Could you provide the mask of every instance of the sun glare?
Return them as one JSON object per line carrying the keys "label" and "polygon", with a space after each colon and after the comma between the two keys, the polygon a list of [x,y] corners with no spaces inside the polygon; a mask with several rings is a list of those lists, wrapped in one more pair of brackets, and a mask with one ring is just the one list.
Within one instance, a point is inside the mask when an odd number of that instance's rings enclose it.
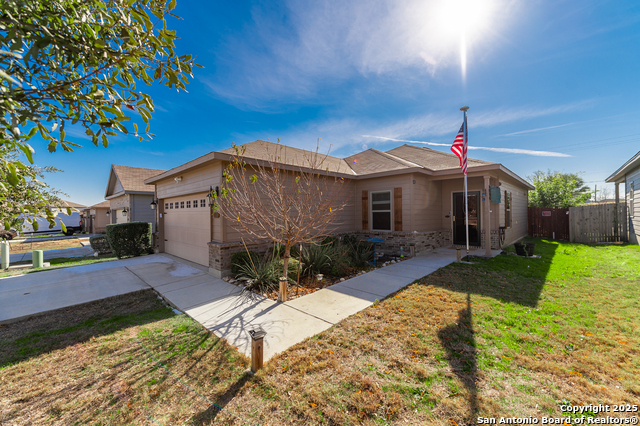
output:
{"label": "sun glare", "polygon": [[494,7],[495,6],[493,0],[445,0],[440,3],[436,12],[438,29],[444,43],[454,42],[457,46],[459,41],[461,67],[463,80],[466,76],[467,49],[480,39],[485,31],[490,25]]}

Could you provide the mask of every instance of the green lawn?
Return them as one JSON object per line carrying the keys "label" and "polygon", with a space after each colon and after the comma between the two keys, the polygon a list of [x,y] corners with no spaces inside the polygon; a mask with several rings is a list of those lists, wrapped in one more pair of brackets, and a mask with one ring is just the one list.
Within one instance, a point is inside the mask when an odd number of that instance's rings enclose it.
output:
{"label": "green lawn", "polygon": [[[134,300],[99,302],[79,312],[71,309],[38,321],[0,327],[0,423],[32,424],[271,424],[275,425],[412,424],[460,425],[477,423],[476,417],[568,416],[559,409],[562,404],[640,404],[640,267],[640,246],[590,246],[539,240],[534,240],[539,260],[504,255],[490,260],[474,260],[475,265],[451,264],[324,332],[293,347],[269,361],[255,377],[244,374],[248,360],[183,315],[176,316],[150,292],[139,293]],[[634,414],[599,413],[617,418]]]}

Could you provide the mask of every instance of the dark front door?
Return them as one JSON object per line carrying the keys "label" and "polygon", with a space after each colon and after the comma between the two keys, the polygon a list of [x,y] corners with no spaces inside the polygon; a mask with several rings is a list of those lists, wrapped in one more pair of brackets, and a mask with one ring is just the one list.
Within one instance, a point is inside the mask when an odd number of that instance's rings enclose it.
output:
{"label": "dark front door", "polygon": [[[464,192],[453,193],[453,244],[458,245],[466,245],[465,214]],[[469,212],[468,216],[469,224],[469,246],[480,246],[480,205],[479,200],[480,194],[478,190],[473,192],[468,192],[468,206]]]}

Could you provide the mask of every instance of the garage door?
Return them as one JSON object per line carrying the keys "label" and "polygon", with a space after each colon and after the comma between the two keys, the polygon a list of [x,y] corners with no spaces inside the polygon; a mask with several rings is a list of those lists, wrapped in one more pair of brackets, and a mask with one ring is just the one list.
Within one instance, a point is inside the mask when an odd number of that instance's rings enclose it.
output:
{"label": "garage door", "polygon": [[172,198],[164,200],[164,224],[165,252],[205,266],[209,266],[209,251],[208,244],[211,240],[210,235],[210,226],[211,214],[206,202],[206,193]]}

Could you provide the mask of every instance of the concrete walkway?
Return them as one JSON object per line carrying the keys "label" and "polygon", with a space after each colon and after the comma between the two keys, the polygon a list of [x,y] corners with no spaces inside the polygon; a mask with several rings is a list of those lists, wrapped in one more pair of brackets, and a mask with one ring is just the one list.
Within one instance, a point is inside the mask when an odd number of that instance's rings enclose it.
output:
{"label": "concrete walkway", "polygon": [[381,299],[420,278],[455,261],[456,251],[449,249],[437,249],[423,255],[379,269],[285,303],[278,303],[211,276],[205,267],[165,254],[152,255],[0,279],[0,322],[11,321],[47,311],[152,287],[175,307],[189,315],[219,337],[223,338],[245,355],[250,355],[250,339],[246,331],[259,324],[267,331],[264,346],[264,361],[287,348],[329,328],[343,319],[369,306],[377,299]]}

